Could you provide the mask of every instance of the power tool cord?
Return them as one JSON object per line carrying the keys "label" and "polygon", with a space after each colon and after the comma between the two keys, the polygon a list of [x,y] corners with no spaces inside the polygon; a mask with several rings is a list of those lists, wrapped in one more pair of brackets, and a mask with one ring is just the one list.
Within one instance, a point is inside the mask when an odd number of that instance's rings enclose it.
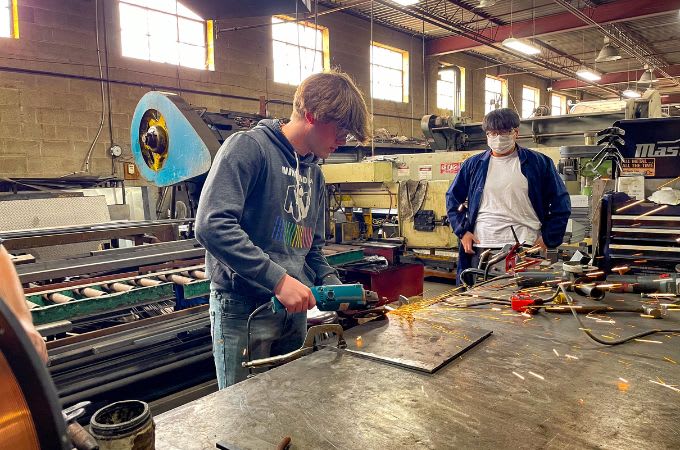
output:
{"label": "power tool cord", "polygon": [[[247,338],[246,345],[247,357],[248,361],[252,361],[251,344],[251,320],[262,311],[268,308],[271,308],[272,306],[271,302],[266,302],[255,309],[249,316],[247,322]],[[252,367],[248,367],[249,373],[252,376]],[[288,311],[284,309],[286,315],[287,317]],[[284,322],[288,318],[284,317]]]}
{"label": "power tool cord", "polygon": [[642,337],[657,333],[661,333],[665,334],[670,333],[680,333],[680,329],[653,329],[617,340],[611,341],[606,341],[597,337],[587,329],[576,312],[573,302],[571,298],[565,289],[563,284],[559,284],[558,288],[564,295],[572,313],[576,319],[580,326],[580,328],[589,338],[598,343],[610,346],[620,345],[635,339],[638,339]]}

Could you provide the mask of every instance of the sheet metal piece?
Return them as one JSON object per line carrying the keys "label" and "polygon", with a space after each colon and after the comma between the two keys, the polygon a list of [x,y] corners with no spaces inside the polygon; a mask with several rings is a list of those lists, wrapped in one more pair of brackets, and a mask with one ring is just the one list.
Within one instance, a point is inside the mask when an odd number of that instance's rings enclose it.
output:
{"label": "sheet metal piece", "polygon": [[[6,200],[0,201],[0,229],[3,233],[19,230],[52,228],[97,223],[107,223],[111,220],[105,197],[101,196],[82,197],[64,196],[56,196],[49,198],[36,198],[16,200]],[[81,242],[67,246],[57,245],[39,248],[10,246],[10,242],[6,243],[7,248],[32,254],[37,260],[44,260],[64,258],[85,254],[98,248],[101,242]]]}
{"label": "sheet metal piece", "polygon": [[[412,324],[394,317],[387,320],[377,320],[367,323],[358,330],[352,329],[347,335],[347,350],[334,349],[338,351],[348,353],[358,357],[386,363],[400,367],[432,374],[491,335],[492,331],[481,329],[467,325],[448,326],[446,332],[442,331],[443,324],[430,321],[416,319]],[[394,345],[400,342],[404,345]]]}

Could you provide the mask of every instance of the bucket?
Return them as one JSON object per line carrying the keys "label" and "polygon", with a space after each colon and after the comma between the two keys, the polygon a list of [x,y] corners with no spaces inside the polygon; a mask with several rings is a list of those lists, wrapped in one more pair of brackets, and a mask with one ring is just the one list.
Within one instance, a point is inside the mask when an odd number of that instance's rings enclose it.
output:
{"label": "bucket", "polygon": [[100,409],[91,417],[90,424],[91,432],[99,444],[100,450],[153,450],[155,446],[155,426],[147,403],[135,400],[128,400],[113,403]]}

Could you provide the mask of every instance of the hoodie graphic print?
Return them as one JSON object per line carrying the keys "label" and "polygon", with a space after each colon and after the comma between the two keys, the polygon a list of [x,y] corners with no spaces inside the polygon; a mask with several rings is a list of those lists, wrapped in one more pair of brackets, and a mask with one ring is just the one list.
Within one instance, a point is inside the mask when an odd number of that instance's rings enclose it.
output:
{"label": "hoodie graphic print", "polygon": [[299,172],[299,158],[296,153],[296,169],[282,165],[282,173],[289,177],[293,177],[294,183],[286,186],[286,195],[284,201],[284,210],[292,220],[280,216],[275,219],[273,232],[271,238],[277,241],[284,242],[287,246],[297,248],[310,248],[312,244],[314,234],[314,230],[312,227],[300,225],[307,217],[311,206],[312,190],[312,184],[310,176],[301,176]]}

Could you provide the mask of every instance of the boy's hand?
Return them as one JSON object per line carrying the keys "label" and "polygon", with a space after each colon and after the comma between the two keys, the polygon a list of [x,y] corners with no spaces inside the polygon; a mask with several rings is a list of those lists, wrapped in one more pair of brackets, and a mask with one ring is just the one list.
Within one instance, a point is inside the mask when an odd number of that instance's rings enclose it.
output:
{"label": "boy's hand", "polygon": [[275,288],[274,293],[278,299],[285,307],[289,313],[295,313],[304,312],[312,308],[316,305],[315,299],[310,289],[302,283],[289,275],[285,275]]}

